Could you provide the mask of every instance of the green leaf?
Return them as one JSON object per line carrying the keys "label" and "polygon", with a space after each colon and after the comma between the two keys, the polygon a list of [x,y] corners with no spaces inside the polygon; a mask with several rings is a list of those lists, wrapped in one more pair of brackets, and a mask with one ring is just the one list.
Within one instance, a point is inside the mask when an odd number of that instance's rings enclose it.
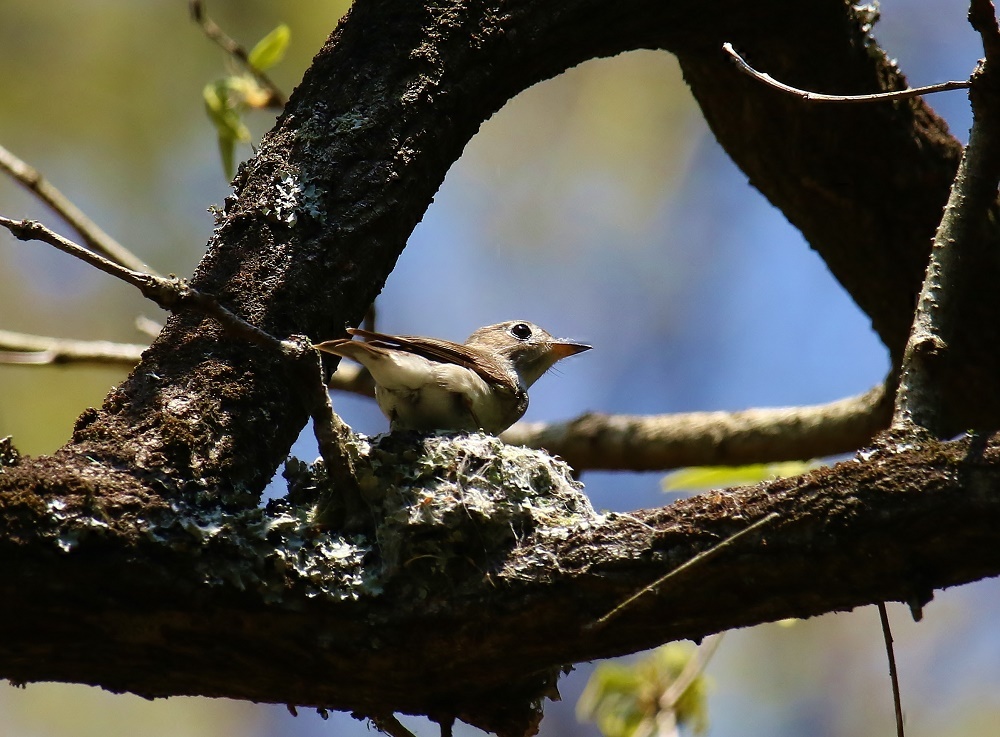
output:
{"label": "green leaf", "polygon": [[286,51],[290,41],[290,27],[286,24],[280,24],[257,43],[248,55],[249,64],[255,69],[261,71],[268,69],[281,61]]}
{"label": "green leaf", "polygon": [[685,468],[667,474],[661,481],[663,491],[669,491],[716,488],[757,483],[762,481],[799,475],[815,468],[818,464],[813,461],[790,461],[786,462],[765,464],[752,464],[741,466],[705,466]]}
{"label": "green leaf", "polygon": [[225,78],[205,86],[203,90],[203,96],[208,114],[220,136],[225,136],[235,141],[245,142],[250,140],[250,134],[241,117],[242,109],[242,91],[243,81],[239,78]]}
{"label": "green leaf", "polygon": [[[644,657],[629,664],[603,663],[597,666],[577,704],[577,718],[582,721],[593,721],[605,737],[644,737],[653,733],[665,717],[671,717],[677,725],[689,725],[696,734],[704,732],[707,727],[707,679],[700,673],[672,706],[660,702],[695,653],[694,649],[682,643],[673,643],[656,649]],[[669,714],[662,713],[664,709],[671,709]]]}
{"label": "green leaf", "polygon": [[203,88],[203,97],[209,117],[216,129],[221,158],[226,176],[231,179],[234,173],[234,163],[235,143],[250,141],[250,132],[242,120],[244,81],[238,77],[229,77],[207,85]]}
{"label": "green leaf", "polygon": [[227,179],[231,181],[235,173],[235,143],[234,139],[220,135],[218,137],[218,144],[224,173]]}

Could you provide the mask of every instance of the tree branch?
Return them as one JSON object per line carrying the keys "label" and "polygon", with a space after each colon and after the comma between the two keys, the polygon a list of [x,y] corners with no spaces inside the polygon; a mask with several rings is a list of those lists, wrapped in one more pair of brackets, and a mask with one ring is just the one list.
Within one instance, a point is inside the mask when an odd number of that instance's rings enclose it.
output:
{"label": "tree branch", "polygon": [[878,431],[888,426],[892,404],[880,385],[861,395],[821,405],[783,408],[753,409],[740,412],[706,412],[653,416],[635,416],[588,414],[564,423],[518,423],[500,436],[511,444],[543,448],[563,458],[577,470],[660,470],[693,465],[734,465],[814,458],[852,451],[864,446]]}
{"label": "tree branch", "polygon": [[[0,479],[0,595],[17,604],[0,609],[0,676],[18,681],[76,680],[149,696],[197,694],[357,711],[362,714],[423,713],[441,721],[453,716],[506,735],[518,734],[537,714],[523,705],[550,689],[560,664],[618,655],[679,638],[698,639],[721,630],[893,600],[924,605],[935,589],[1000,574],[1000,548],[993,544],[1000,519],[1000,443],[976,437],[889,453],[747,488],[706,493],[657,510],[598,517],[572,488],[567,469],[480,435],[463,442],[430,439],[421,447],[395,439],[372,450],[387,485],[374,495],[379,540],[316,532],[309,510],[316,495],[300,485],[301,502],[274,503],[269,511],[172,507],[126,476],[111,482],[89,463],[64,455],[4,467]],[[755,539],[747,539],[637,600],[600,629],[589,626],[625,598],[771,512],[779,516]],[[501,466],[544,481],[534,490],[501,473],[499,487],[487,482]],[[450,464],[433,459],[437,453],[458,453]],[[426,663],[435,663],[435,678],[426,678]]]}
{"label": "tree branch", "polygon": [[[674,49],[713,128],[754,181],[803,230],[899,358],[925,263],[923,250],[958,160],[959,148],[938,119],[919,101],[803,112],[802,103],[763,87],[736,71],[719,49],[726,39],[776,73],[793,68],[790,81],[804,87],[854,91],[899,86],[899,77],[841,0],[820,0],[792,16],[779,45],[773,42],[774,25],[748,5],[731,0],[711,9],[679,3],[630,0],[618,8],[614,24],[597,0],[570,0],[554,15],[548,3],[529,0],[498,16],[486,0],[467,0],[433,10],[405,0],[358,1],[301,82],[284,113],[236,181],[237,196],[229,202],[192,284],[273,335],[305,334],[316,343],[360,322],[448,169],[482,122],[514,94],[587,58],[640,47]],[[242,451],[239,461],[219,452],[213,433],[174,437],[161,482],[185,489],[192,474],[223,496],[254,497],[272,476],[309,416],[285,370],[260,350],[237,341],[222,341],[211,324],[186,316],[170,320],[144,359],[143,368],[116,389],[108,405],[78,430],[73,451],[120,468],[131,468],[147,443],[158,448],[178,406],[164,399],[176,391],[208,403],[198,414],[224,417],[223,435]],[[1000,417],[1000,402],[971,389],[970,377],[957,374],[952,405],[959,427],[987,425],[972,420]],[[1000,341],[977,335],[959,346],[971,366],[1000,376]],[[984,309],[994,307],[997,289],[983,289]],[[852,131],[866,130],[870,141],[862,152]],[[1000,319],[976,321],[988,332],[1000,328]],[[902,210],[872,206],[884,200],[907,204]],[[886,152],[886,162],[871,160],[870,148]]]}
{"label": "tree branch", "polygon": [[741,71],[769,86],[797,97],[802,100],[812,102],[853,103],[867,103],[883,101],[905,100],[928,94],[970,88],[971,80],[951,81],[914,88],[885,92],[856,95],[831,95],[804,90],[785,84],[769,75],[753,68],[736,52],[731,43],[727,42],[723,45],[723,50],[734,60]]}
{"label": "tree branch", "polygon": [[948,420],[950,398],[945,390],[948,363],[967,362],[967,356],[954,354],[956,339],[963,329],[975,297],[967,291],[979,271],[991,271],[997,254],[980,254],[979,243],[985,239],[990,213],[996,214],[997,191],[1000,180],[1000,134],[1000,32],[992,3],[988,0],[971,0],[970,20],[982,37],[987,56],[985,63],[973,74],[970,95],[974,116],[969,143],[963,155],[934,241],[912,327],[905,349],[892,426],[893,432],[904,433],[918,428],[945,437],[952,428]]}
{"label": "tree branch", "polygon": [[0,226],[7,228],[19,240],[36,240],[47,243],[136,288],[147,298],[166,310],[175,311],[194,309],[215,319],[220,325],[233,334],[290,357],[301,355],[301,349],[291,343],[277,339],[244,320],[220,304],[214,296],[195,289],[182,280],[175,277],[168,279],[129,269],[86,249],[56,233],[40,223],[27,220],[17,221],[0,216]]}
{"label": "tree branch", "polygon": [[[1000,452],[977,438],[888,452],[754,488],[705,494],[660,510],[596,518],[581,498],[554,508],[553,493],[572,488],[565,476],[482,439],[484,454],[426,458],[429,439],[397,437],[376,448],[379,465],[359,481],[375,511],[356,520],[380,533],[346,537],[316,529],[314,507],[337,492],[306,471],[295,477],[288,499],[263,512],[253,505],[312,411],[295,366],[264,346],[228,338],[212,320],[186,313],[171,318],[135,373],[78,422],[72,442],[53,456],[4,467],[0,477],[0,594],[18,605],[0,609],[0,662],[8,678],[81,681],[152,696],[191,693],[354,710],[370,714],[421,712],[446,723],[454,716],[505,735],[522,735],[538,722],[537,700],[551,691],[563,663],[621,654],[668,640],[898,598],[920,607],[934,589],[1000,573],[995,531],[1000,520]],[[358,0],[316,60],[276,125],[242,173],[192,284],[272,335],[334,336],[362,318],[446,173],[481,123],[518,91],[589,58],[641,47],[674,49],[713,129],[754,183],[798,225],[865,311],[897,360],[902,353],[933,227],[958,161],[959,146],[920,101],[815,110],[741,76],[718,49],[729,39],[753,61],[801,87],[850,91],[896,88],[903,82],[842,0],[816,0],[790,14],[779,27],[756,5],[732,0],[711,4],[626,0],[611,11],[595,0],[506,4],[468,0],[425,7],[409,0]],[[981,297],[956,345],[968,366],[948,375],[953,423],[997,422],[1000,392],[983,392],[999,374],[996,273],[984,268],[975,284]],[[773,511],[780,517],[759,545],[737,545],[630,606],[595,635],[584,628],[636,591]],[[1000,252],[995,229],[975,247]],[[437,481],[433,492],[411,481]]]}
{"label": "tree branch", "polygon": [[0,330],[0,363],[45,364],[86,363],[132,367],[139,361],[142,353],[148,346],[141,344],[129,344],[106,341],[76,340],[34,335]]}
{"label": "tree branch", "polygon": [[103,230],[87,216],[59,190],[45,179],[43,175],[4,147],[0,146],[0,168],[49,206],[77,232],[88,247],[95,252],[126,268],[156,274],[144,262]]}
{"label": "tree branch", "polygon": [[[145,344],[120,343],[108,341],[67,339],[0,330],[0,363],[39,365],[75,363],[110,365],[132,368],[139,362],[141,355],[149,346]],[[341,363],[327,384],[328,388],[369,397],[373,396],[374,390],[370,375],[354,364]],[[156,328],[163,328],[149,321]]]}

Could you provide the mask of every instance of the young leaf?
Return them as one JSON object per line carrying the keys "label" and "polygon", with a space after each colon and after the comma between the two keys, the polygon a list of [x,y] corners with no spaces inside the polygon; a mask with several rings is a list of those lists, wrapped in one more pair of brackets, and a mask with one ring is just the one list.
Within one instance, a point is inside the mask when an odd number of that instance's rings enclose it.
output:
{"label": "young leaf", "polygon": [[208,114],[217,132],[220,153],[226,176],[231,179],[234,173],[234,152],[236,142],[245,142],[250,140],[250,133],[240,116],[243,106],[241,89],[242,79],[231,77],[206,85],[202,92]]}
{"label": "young leaf", "polygon": [[250,52],[248,58],[249,64],[258,71],[263,71],[280,62],[286,51],[290,41],[290,27],[285,24],[280,24],[258,42]]}

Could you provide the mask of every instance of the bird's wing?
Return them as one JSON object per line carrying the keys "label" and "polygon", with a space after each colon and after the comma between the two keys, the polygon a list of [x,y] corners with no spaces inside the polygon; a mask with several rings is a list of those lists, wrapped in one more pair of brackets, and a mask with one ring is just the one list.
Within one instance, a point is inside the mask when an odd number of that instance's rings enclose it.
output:
{"label": "bird's wing", "polygon": [[511,377],[504,368],[502,364],[491,357],[464,345],[441,339],[413,336],[394,336],[361,329],[348,328],[348,333],[364,338],[368,345],[378,348],[390,348],[404,350],[415,354],[432,361],[457,364],[474,371],[487,381],[504,386],[516,394],[519,388],[515,378]]}

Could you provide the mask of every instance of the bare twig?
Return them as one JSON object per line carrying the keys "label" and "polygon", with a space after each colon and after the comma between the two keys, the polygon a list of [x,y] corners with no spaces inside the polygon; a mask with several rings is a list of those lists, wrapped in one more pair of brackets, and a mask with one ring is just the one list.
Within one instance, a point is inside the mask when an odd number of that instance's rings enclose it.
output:
{"label": "bare twig", "polygon": [[290,356],[300,356],[301,348],[293,343],[280,340],[242,319],[220,304],[213,295],[203,293],[190,286],[185,280],[176,277],[164,278],[126,268],[63,237],[37,222],[28,220],[16,221],[0,216],[0,226],[6,227],[19,240],[37,240],[50,244],[139,289],[144,296],[168,311],[175,312],[185,309],[195,309],[214,318],[228,331],[256,343]]}
{"label": "bare twig", "polygon": [[881,385],[864,394],[821,405],[798,407],[755,409],[738,412],[706,412],[653,416],[637,416],[588,414],[564,423],[518,423],[501,435],[502,440],[511,444],[545,449],[562,457],[577,470],[660,470],[693,465],[729,465],[815,458],[854,450],[865,445],[874,434],[888,425],[891,415],[891,400]]}
{"label": "bare twig", "polygon": [[753,68],[736,52],[731,43],[725,42],[722,48],[729,56],[735,60],[740,70],[752,77],[774,88],[811,102],[860,103],[909,99],[926,94],[969,88],[972,81],[951,81],[915,88],[878,93],[854,95],[831,95],[803,90],[783,83],[764,73]]}
{"label": "bare twig", "polygon": [[879,602],[877,606],[880,617],[887,655],[893,696],[897,737],[904,737],[903,717],[898,679],[891,632],[885,602]]}
{"label": "bare twig", "polygon": [[725,632],[721,632],[706,639],[697,649],[693,657],[687,662],[679,675],[663,693],[659,699],[660,710],[676,711],[677,704],[694,681],[702,674],[724,638]]}
{"label": "bare twig", "polygon": [[253,75],[261,86],[268,92],[269,96],[265,107],[282,108],[287,102],[287,98],[265,72],[255,67],[250,63],[249,54],[246,49],[222,30],[205,12],[204,3],[200,0],[190,0],[189,8],[192,19],[199,25],[207,37],[235,59]]}
{"label": "bare twig", "polygon": [[103,230],[87,216],[59,190],[45,179],[42,174],[5,148],[0,145],[0,168],[34,194],[65,220],[79,235],[88,248],[127,268],[148,273],[155,273],[145,263]]}
{"label": "bare twig", "polygon": [[[308,399],[315,437],[328,474],[336,486],[338,495],[359,492],[357,476],[357,464],[359,460],[356,453],[352,453],[355,437],[350,428],[333,410],[329,395],[322,380],[322,367],[319,351],[312,350],[304,356],[302,367],[306,373],[304,387],[313,388]],[[322,510],[318,510],[318,518],[326,516]],[[308,341],[303,341],[303,350],[309,345]]]}
{"label": "bare twig", "polygon": [[642,596],[655,590],[663,584],[687,571],[712,559],[733,546],[739,540],[775,520],[779,516],[776,512],[772,512],[743,529],[735,533],[716,545],[702,551],[635,593],[589,625],[589,629],[596,629],[604,626],[612,619],[620,614]]}
{"label": "bare twig", "polygon": [[935,235],[924,281],[904,355],[892,426],[893,432],[904,433],[922,428],[935,434],[943,434],[945,408],[941,389],[933,377],[934,367],[947,359],[948,346],[961,326],[959,303],[966,295],[961,285],[963,271],[976,268],[967,254],[975,253],[974,240],[980,236],[991,208],[995,205],[1000,174],[1000,136],[997,131],[1000,114],[1000,34],[992,3],[988,0],[972,0],[969,16],[974,27],[982,36],[987,58],[972,76],[970,98],[973,108],[973,120],[969,143],[962,156],[942,219]]}
{"label": "bare twig", "polygon": [[138,344],[130,344],[101,341],[73,340],[17,333],[0,329],[0,363],[35,364],[40,365],[74,363],[86,363],[108,365],[134,366],[139,360],[142,352],[149,346]]}
{"label": "bare twig", "polygon": [[[0,364],[51,365],[73,363],[130,366],[137,364],[148,345],[94,340],[79,340],[29,334],[0,330]],[[373,396],[373,384],[369,372],[356,365],[342,363],[327,385],[330,389],[348,392],[369,397]],[[139,318],[149,323],[153,338],[163,326],[147,318]]]}

